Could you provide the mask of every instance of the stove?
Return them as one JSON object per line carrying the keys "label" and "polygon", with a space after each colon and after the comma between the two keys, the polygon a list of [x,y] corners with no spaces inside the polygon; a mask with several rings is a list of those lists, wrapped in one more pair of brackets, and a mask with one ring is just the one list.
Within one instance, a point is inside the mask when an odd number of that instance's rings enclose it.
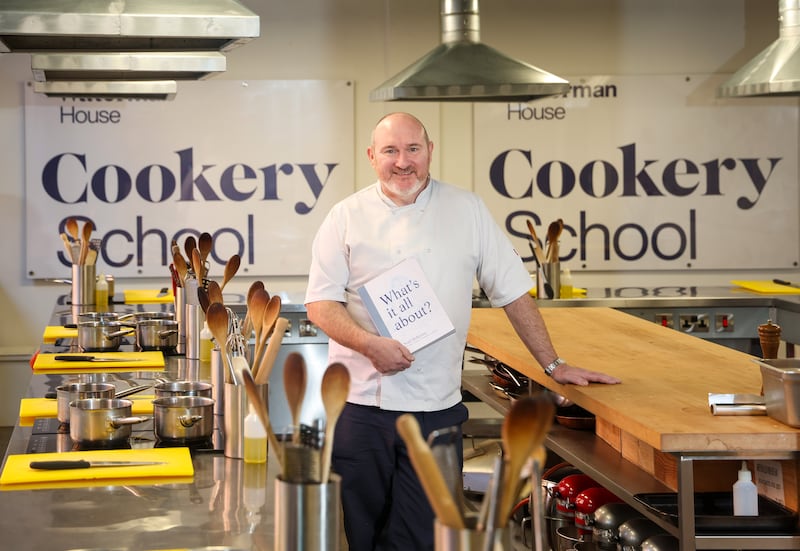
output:
{"label": "stove", "polygon": [[187,447],[193,452],[222,453],[224,449],[224,443],[221,417],[215,416],[214,428],[211,437],[206,439],[161,441],[155,437],[152,419],[138,425],[132,431],[130,438],[120,442],[108,443],[104,442],[97,445],[88,445],[74,442],[70,437],[68,424],[62,423],[55,418],[35,418],[25,453],[31,454],[42,453],[80,451],[102,449],[137,449],[171,447]]}

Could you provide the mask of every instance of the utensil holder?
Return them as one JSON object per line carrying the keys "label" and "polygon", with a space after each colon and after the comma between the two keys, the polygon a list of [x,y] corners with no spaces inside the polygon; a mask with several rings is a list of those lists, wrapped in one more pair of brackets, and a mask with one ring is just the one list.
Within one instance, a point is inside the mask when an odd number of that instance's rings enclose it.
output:
{"label": "utensil holder", "polygon": [[199,305],[191,304],[186,304],[185,309],[185,358],[200,360],[200,334],[202,330],[204,318],[202,310]]}
{"label": "utensil holder", "polygon": [[212,397],[215,401],[214,410],[214,415],[224,415],[224,404],[225,368],[222,360],[221,351],[218,347],[211,350],[210,372],[210,376],[212,387]]}
{"label": "utensil holder", "polygon": [[[227,457],[240,459],[244,458],[244,420],[249,411],[250,401],[244,385],[240,384],[224,383],[224,413],[223,417],[224,435],[224,455]],[[256,385],[259,394],[266,405],[267,401],[268,384]]]}
{"label": "utensil holder", "polygon": [[537,269],[537,299],[555,299],[560,298],[560,264],[559,262],[541,264]]}
{"label": "utensil holder", "polygon": [[275,481],[275,528],[274,547],[275,551],[294,551],[300,549],[307,551],[339,551],[341,536],[340,479],[334,472],[326,484],[299,484],[286,482],[278,476]]}
{"label": "utensil holder", "polygon": [[175,319],[178,323],[178,344],[177,349],[178,353],[185,354],[186,350],[186,323],[185,319],[186,297],[183,287],[176,287],[175,292],[174,305]]}
{"label": "utensil holder", "polygon": [[[506,551],[512,549],[510,530],[506,528],[497,528],[490,533],[486,531],[476,529],[477,521],[477,516],[470,515],[465,518],[465,528],[461,529],[445,526],[436,518],[434,522],[434,551],[481,551],[488,549],[495,551]],[[493,544],[487,548],[485,539],[487,536],[492,538]]]}
{"label": "utensil holder", "polygon": [[71,295],[71,303],[74,305],[94,305],[95,301],[96,275],[96,266],[93,264],[72,264]]}

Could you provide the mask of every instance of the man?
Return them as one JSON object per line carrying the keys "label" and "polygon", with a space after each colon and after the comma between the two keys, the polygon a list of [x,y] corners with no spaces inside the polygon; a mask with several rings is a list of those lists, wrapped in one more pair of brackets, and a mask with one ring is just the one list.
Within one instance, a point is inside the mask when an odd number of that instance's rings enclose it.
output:
{"label": "man", "polygon": [[[467,417],[466,407],[461,403],[460,378],[475,276],[493,305],[503,307],[518,334],[536,359],[557,382],[587,385],[591,382],[619,383],[614,377],[570,365],[558,358],[533,298],[528,293],[532,281],[516,253],[479,198],[471,192],[431,179],[429,171],[433,146],[422,123],[408,113],[393,113],[382,118],[374,129],[367,155],[379,181],[336,204],[321,225],[314,241],[306,302],[309,318],[330,336],[329,360],[343,363],[351,373],[351,389],[347,404],[338,421],[334,439],[333,470],[342,477],[342,499],[346,535],[351,551],[379,549],[433,549],[433,515],[394,424],[403,412],[413,412],[425,436],[436,429],[460,425]],[[409,257],[416,257],[456,329],[455,333],[413,354],[397,340],[379,336],[357,291],[366,282]]]}

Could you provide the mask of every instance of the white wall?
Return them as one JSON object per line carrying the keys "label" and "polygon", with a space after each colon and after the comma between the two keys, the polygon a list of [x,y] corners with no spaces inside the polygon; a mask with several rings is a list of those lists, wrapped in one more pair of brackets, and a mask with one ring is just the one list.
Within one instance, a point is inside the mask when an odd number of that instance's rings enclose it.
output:
{"label": "white wall", "polygon": [[[778,36],[777,0],[484,0],[481,4],[481,41],[556,74],[611,74],[624,75],[712,73],[732,73]],[[432,173],[445,180],[472,187],[472,104],[403,103],[369,103],[369,90],[433,48],[439,41],[439,0],[299,0],[288,2],[269,0],[242,0],[261,16],[261,38],[228,53],[228,71],[217,79],[352,79],[355,83],[356,175],[359,188],[374,179],[364,154],[373,123],[385,112],[409,109],[426,122],[437,149]],[[37,345],[57,297],[68,289],[62,285],[28,280],[24,273],[24,154],[23,83],[31,79],[30,56],[23,54],[0,54],[0,126],[3,136],[0,152],[0,221],[2,266],[0,278],[0,346]],[[764,278],[781,277],[792,278],[792,274],[762,273],[742,260],[742,270],[735,273],[582,273],[579,286],[687,284],[724,285],[733,277]],[[304,282],[298,278],[276,278],[264,281],[269,290],[302,291]],[[166,285],[166,280],[118,280],[117,287],[148,288]],[[230,287],[246,289],[252,279],[236,277]]]}

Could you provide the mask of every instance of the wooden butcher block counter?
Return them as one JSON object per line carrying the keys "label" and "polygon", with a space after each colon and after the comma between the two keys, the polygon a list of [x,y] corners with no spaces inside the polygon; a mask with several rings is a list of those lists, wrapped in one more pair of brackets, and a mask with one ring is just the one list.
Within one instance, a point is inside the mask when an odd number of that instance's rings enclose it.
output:
{"label": "wooden butcher block counter", "polygon": [[[712,416],[708,404],[708,393],[759,393],[761,388],[760,368],[749,355],[609,308],[578,307],[574,308],[541,308],[557,352],[572,364],[618,376],[623,382],[618,385],[595,384],[585,387],[559,384],[547,377],[516,335],[502,308],[473,309],[467,343],[530,377],[538,383],[570,399],[596,415],[598,436],[620,451],[624,457],[642,468],[670,487],[677,488],[676,454],[716,452],[749,454],[767,452],[776,456],[800,450],[800,431],[765,416]],[[789,467],[790,485],[786,501],[796,503],[796,469]]]}

